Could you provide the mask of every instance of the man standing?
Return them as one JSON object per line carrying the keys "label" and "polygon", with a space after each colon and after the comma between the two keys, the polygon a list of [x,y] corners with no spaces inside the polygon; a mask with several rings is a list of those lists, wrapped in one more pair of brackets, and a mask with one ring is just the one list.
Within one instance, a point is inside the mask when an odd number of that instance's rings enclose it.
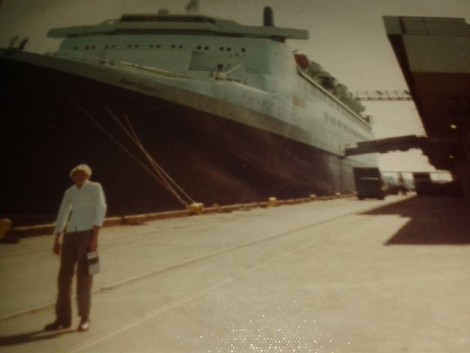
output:
{"label": "man standing", "polygon": [[[75,184],[65,191],[59,211],[55,231],[54,253],[61,256],[61,263],[58,278],[58,295],[56,305],[56,320],[44,328],[48,331],[63,329],[71,327],[72,319],[71,294],[72,280],[77,266],[77,299],[79,315],[81,320],[77,330],[86,332],[90,327],[89,319],[91,299],[91,292],[93,277],[88,270],[87,253],[97,251],[98,245],[98,233],[103,224],[107,208],[104,193],[99,183],[89,181],[92,171],[88,165],[81,164],[71,170],[70,176]],[[62,238],[64,228],[65,232]]]}

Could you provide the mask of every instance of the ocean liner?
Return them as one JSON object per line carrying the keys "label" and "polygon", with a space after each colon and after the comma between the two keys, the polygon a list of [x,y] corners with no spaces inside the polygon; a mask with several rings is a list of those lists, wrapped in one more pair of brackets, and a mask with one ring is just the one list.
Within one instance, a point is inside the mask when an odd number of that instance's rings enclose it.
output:
{"label": "ocean liner", "polygon": [[88,163],[94,170],[93,179],[102,183],[107,196],[110,216],[180,209],[195,201],[210,205],[262,201],[269,197],[288,198],[354,192],[353,166],[376,166],[376,156],[370,155],[342,158],[345,147],[372,138],[372,128],[368,120],[333,94],[331,89],[308,73],[311,61],[293,51],[286,43],[287,39],[304,40],[310,36],[306,30],[275,27],[271,9],[266,7],[262,26],[249,26],[192,12],[180,15],[160,11],[156,14],[128,15],[96,25],[51,29],[48,37],[63,39],[56,53],[34,54],[15,46],[0,50],[1,99],[0,148],[1,174],[0,216],[12,218],[17,225],[53,221],[63,192],[71,184],[67,173],[75,164]]}

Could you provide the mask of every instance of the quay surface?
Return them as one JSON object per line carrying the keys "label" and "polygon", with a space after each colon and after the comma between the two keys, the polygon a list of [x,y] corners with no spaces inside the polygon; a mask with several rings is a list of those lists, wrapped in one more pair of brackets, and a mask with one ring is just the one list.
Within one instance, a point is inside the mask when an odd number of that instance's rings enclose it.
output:
{"label": "quay surface", "polygon": [[58,332],[43,332],[42,327],[54,319],[54,304],[59,260],[52,253],[52,236],[25,238],[18,244],[0,244],[0,352],[92,352],[96,353],[139,352],[177,353],[254,352],[384,352],[388,353],[405,352],[470,352],[470,246],[470,208],[457,199],[438,197],[426,198],[391,196],[384,201],[341,199],[269,208],[155,221],[141,225],[117,226],[103,229],[100,238],[101,273],[95,277],[91,330],[85,333],[77,333],[78,318],[74,321],[72,329]]}

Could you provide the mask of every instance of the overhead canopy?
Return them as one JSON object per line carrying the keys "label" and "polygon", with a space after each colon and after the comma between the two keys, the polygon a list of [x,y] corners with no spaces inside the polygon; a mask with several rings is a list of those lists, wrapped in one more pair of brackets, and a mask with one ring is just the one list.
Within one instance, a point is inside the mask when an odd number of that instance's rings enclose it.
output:
{"label": "overhead canopy", "polygon": [[426,144],[425,152],[434,166],[439,169],[453,170],[457,160],[469,160],[470,150],[470,26],[464,19],[442,18],[398,17],[385,17],[384,20],[387,33],[407,82],[412,96],[415,102],[424,127],[431,143]]}

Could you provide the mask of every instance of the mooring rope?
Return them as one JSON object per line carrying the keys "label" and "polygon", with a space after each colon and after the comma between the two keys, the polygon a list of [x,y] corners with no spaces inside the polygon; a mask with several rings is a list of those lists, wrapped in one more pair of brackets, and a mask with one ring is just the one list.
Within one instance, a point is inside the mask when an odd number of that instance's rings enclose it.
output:
{"label": "mooring rope", "polygon": [[165,178],[170,181],[173,186],[183,195],[185,196],[187,200],[193,203],[195,202],[183,188],[165,171],[165,169],[158,164],[145,149],[130,121],[126,113],[124,116],[129,125],[132,132],[136,139],[139,143],[139,145],[141,148],[146,154],[156,168],[158,168],[159,172],[164,175]]}
{"label": "mooring rope", "polygon": [[149,162],[160,179],[162,184],[163,185],[176,196],[180,199],[184,201],[187,206],[192,203],[194,203],[194,201],[184,190],[160,165],[150,154],[144,146],[126,113],[124,116],[126,122],[129,127],[127,129],[124,125],[113,112],[109,107],[106,107],[109,113],[117,123],[142,152]]}
{"label": "mooring rope", "polygon": [[[183,192],[182,193],[187,200],[186,200],[169,184],[168,180],[172,181],[174,185],[178,185],[163,169],[148,153],[143,146],[144,145],[139,146],[139,143],[135,141],[135,137],[124,127],[120,121],[116,118],[119,124],[128,135],[134,141],[144,154],[148,155],[148,157],[153,169],[149,169],[138,157],[127,148],[89,113],[79,102],[72,98],[70,99],[80,111],[97,127],[123,150],[127,154],[168,191],[184,206],[188,208],[189,204],[195,202],[183,190],[180,186],[176,187]],[[167,178],[163,177],[161,175],[167,175]]]}

